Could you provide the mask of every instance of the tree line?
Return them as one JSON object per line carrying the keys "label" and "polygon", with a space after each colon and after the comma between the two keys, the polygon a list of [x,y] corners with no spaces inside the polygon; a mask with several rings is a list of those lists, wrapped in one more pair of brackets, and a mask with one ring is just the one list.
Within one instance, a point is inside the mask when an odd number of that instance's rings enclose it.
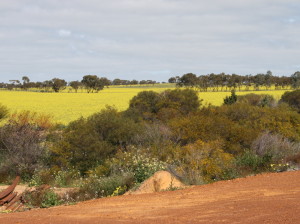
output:
{"label": "tree line", "polygon": [[52,80],[48,80],[41,82],[32,82],[28,76],[23,76],[21,80],[9,80],[9,83],[0,83],[0,88],[4,89],[13,90],[26,90],[34,88],[38,89],[39,91],[50,92],[50,91],[59,92],[63,90],[68,86],[72,88],[76,93],[80,88],[81,90],[85,89],[89,93],[98,92],[105,87],[112,85],[123,85],[128,86],[137,85],[152,84],[152,85],[160,83],[152,80],[140,80],[142,81],[134,80],[124,80],[117,78],[113,80],[110,80],[105,77],[99,77],[96,75],[84,75],[81,81],[75,81],[67,82],[66,80],[58,78],[53,78]]}
{"label": "tree line", "polygon": [[[254,75],[249,75],[227,74],[223,73],[217,74],[212,73],[210,74],[197,76],[195,73],[188,73],[181,76],[173,76],[168,79],[168,83],[172,83],[179,87],[193,87],[203,92],[210,91],[227,91],[236,90],[240,91],[243,90],[247,91],[252,90],[268,90],[274,87],[277,90],[300,89],[300,70],[289,76],[274,76],[271,71],[267,71],[265,74],[261,73]],[[74,81],[68,82],[63,79],[55,78],[41,82],[31,82],[28,76],[23,76],[21,80],[9,80],[9,83],[0,83],[0,89],[17,90],[27,90],[32,88],[36,88],[40,91],[51,92],[49,91],[59,92],[69,86],[76,92],[80,89],[84,89],[89,93],[98,92],[104,88],[113,85],[131,86],[148,84],[152,85],[161,83],[153,80],[125,80],[117,78],[112,81],[105,77],[99,77],[96,75],[84,75],[81,81]]]}
{"label": "tree line", "polygon": [[202,75],[198,76],[192,73],[188,73],[183,75],[169,78],[168,83],[176,83],[177,86],[182,87],[182,86],[189,87],[194,87],[201,91],[206,91],[210,90],[215,91],[229,91],[233,89],[240,91],[242,89],[247,91],[251,89],[254,90],[261,90],[263,89],[268,90],[274,86],[276,90],[294,89],[298,89],[300,86],[300,72],[298,71],[290,76],[274,76],[271,71],[267,71],[265,75],[262,73],[254,75],[245,75],[245,76],[234,74],[227,74],[223,73],[217,74],[212,73],[207,75]]}

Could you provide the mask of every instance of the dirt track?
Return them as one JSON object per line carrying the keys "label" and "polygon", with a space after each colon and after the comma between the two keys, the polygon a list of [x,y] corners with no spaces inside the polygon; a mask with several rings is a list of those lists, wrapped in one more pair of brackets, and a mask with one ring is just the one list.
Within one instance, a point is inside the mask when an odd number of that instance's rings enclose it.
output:
{"label": "dirt track", "polygon": [[62,206],[54,208],[37,210],[20,213],[10,214],[0,214],[0,223],[6,224],[11,223],[34,224],[51,223],[55,224],[78,223],[175,223],[270,223],[300,223],[300,171],[293,172],[266,174],[245,178],[238,179],[231,181],[223,181],[208,185],[193,187],[188,189],[169,192],[164,192],[139,195],[131,195],[100,199],[81,203],[71,206]]}

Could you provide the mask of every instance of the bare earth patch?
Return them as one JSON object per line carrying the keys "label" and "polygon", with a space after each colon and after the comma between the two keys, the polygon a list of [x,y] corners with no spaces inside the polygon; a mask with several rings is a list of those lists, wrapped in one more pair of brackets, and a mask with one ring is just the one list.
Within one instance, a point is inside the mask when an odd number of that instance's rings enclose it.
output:
{"label": "bare earth patch", "polygon": [[193,187],[182,190],[166,192],[121,196],[101,199],[84,202],[71,206],[61,206],[53,208],[35,210],[21,213],[7,214],[0,214],[0,223],[13,223],[32,224],[53,223],[57,224],[76,223],[173,223],[270,223],[299,223],[300,217],[300,171],[265,174],[228,181],[222,181],[207,185]]}

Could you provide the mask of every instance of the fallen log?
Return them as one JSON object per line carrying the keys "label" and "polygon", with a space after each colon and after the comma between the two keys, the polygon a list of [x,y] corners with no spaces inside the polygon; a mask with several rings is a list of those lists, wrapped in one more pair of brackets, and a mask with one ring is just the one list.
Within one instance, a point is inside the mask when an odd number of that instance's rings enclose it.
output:
{"label": "fallen log", "polygon": [[6,197],[12,193],[20,180],[20,178],[18,175],[14,181],[13,181],[12,185],[11,185],[6,189],[4,191],[0,192],[0,200]]}
{"label": "fallen log", "polygon": [[12,199],[13,201],[13,198],[17,196],[17,193],[11,193],[11,194],[4,198],[0,200],[0,205],[4,205],[5,203],[9,203]]}

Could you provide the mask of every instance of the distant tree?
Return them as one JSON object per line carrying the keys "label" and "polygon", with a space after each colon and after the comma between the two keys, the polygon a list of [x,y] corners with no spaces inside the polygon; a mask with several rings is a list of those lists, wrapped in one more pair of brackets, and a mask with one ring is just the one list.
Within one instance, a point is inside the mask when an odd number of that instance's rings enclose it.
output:
{"label": "distant tree", "polygon": [[72,81],[69,83],[69,87],[70,86],[75,90],[76,94],[79,88],[82,84],[81,82],[77,81]]}
{"label": "distant tree", "polygon": [[198,81],[198,79],[196,75],[192,73],[189,73],[185,74],[181,77],[179,79],[177,85],[180,86],[193,87],[197,85]]}
{"label": "distant tree", "polygon": [[101,77],[99,80],[99,81],[103,86],[107,86],[111,85],[112,82],[108,79],[105,77]]}
{"label": "distant tree", "polygon": [[53,81],[51,80],[47,80],[43,82],[42,81],[42,86],[46,92],[49,92],[53,85]]}
{"label": "distant tree", "polygon": [[145,80],[141,80],[139,83],[140,85],[147,84],[147,81]]}
{"label": "distant tree", "polygon": [[9,80],[10,84],[8,87],[9,90],[13,90],[15,88],[20,88],[21,86],[21,84],[19,80]]}
{"label": "distant tree", "polygon": [[22,87],[25,91],[26,90],[29,88],[29,84],[30,80],[27,76],[23,76],[22,79],[23,82]]}
{"label": "distant tree", "polygon": [[103,89],[104,87],[104,85],[102,81],[95,75],[87,75],[83,77],[82,81],[81,81],[86,88],[88,93],[93,92],[97,92]]}
{"label": "distant tree", "polygon": [[297,89],[300,87],[300,71],[295,72],[291,77],[292,79],[292,88]]}
{"label": "distant tree", "polygon": [[169,78],[168,82],[171,83],[176,83],[177,79],[174,77],[170,77],[172,78]]}
{"label": "distant tree", "polygon": [[66,81],[62,79],[55,78],[53,79],[52,80],[52,89],[56,92],[58,92],[66,88],[67,83]]}
{"label": "distant tree", "polygon": [[114,85],[121,85],[122,84],[122,80],[118,78],[117,78],[113,80],[112,83]]}
{"label": "distant tree", "polygon": [[132,80],[131,82],[130,80],[130,85],[137,85],[139,82],[136,80]]}

